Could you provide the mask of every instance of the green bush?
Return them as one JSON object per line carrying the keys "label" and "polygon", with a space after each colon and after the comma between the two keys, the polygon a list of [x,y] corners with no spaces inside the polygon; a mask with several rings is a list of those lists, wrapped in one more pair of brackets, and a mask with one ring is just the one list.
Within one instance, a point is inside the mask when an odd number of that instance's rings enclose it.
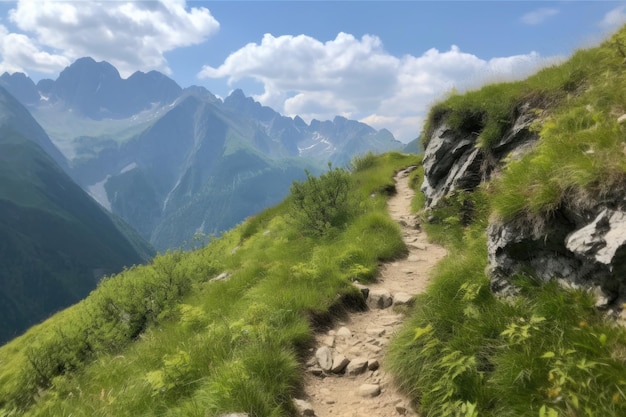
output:
{"label": "green bush", "polygon": [[329,163],[329,171],[316,178],[306,171],[307,179],[303,181],[295,181],[291,187],[292,205],[290,212],[292,217],[302,233],[319,236],[324,235],[330,228],[345,225],[352,213],[352,208],[350,196],[351,180],[349,172],[339,168],[333,168]]}
{"label": "green bush", "polygon": [[378,158],[373,152],[370,151],[365,154],[361,156],[354,157],[350,163],[350,172],[357,172],[364,171],[371,168],[375,166]]}

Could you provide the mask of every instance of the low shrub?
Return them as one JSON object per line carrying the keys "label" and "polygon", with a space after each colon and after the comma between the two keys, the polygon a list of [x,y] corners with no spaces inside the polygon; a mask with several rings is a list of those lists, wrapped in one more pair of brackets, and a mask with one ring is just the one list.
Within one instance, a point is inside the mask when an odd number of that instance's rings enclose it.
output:
{"label": "low shrub", "polygon": [[339,168],[333,168],[329,163],[329,171],[316,178],[306,171],[307,179],[303,181],[295,181],[291,188],[291,195],[292,207],[290,211],[291,217],[298,228],[302,233],[318,236],[324,235],[330,228],[345,225],[353,213],[353,202],[350,197],[351,185],[351,178],[348,172]]}

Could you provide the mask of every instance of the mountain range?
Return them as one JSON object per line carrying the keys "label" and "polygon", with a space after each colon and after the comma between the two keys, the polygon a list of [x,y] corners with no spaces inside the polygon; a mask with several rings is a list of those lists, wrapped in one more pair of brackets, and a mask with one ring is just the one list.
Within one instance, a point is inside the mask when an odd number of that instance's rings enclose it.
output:
{"label": "mountain range", "polygon": [[277,203],[286,196],[293,181],[304,178],[306,171],[321,172],[330,161],[335,165],[346,165],[353,157],[370,151],[379,152],[404,149],[388,130],[376,130],[366,124],[340,117],[330,121],[312,120],[309,124],[299,117],[286,117],[246,96],[241,90],[236,90],[223,100],[201,87],[195,86],[183,89],[167,76],[154,71],[147,73],[137,72],[124,80],[112,65],[83,57],[61,72],[56,80],[43,79],[36,84],[23,74],[5,74],[0,77],[0,84],[26,105],[67,160],[67,173],[103,206],[126,221],[160,251],[185,246],[197,235],[219,234],[264,208]]}
{"label": "mountain range", "polygon": [[201,87],[182,88],[161,72],[137,72],[124,80],[112,65],[83,57],[60,73],[56,80],[44,79],[35,84],[27,75],[19,73],[0,75],[0,274],[0,344],[54,312],[84,298],[103,277],[152,258],[157,250],[194,247],[207,242],[207,235],[218,234],[284,198],[294,180],[306,178],[306,171],[321,172],[329,161],[338,166],[348,163],[354,156],[369,151],[379,152],[403,147],[387,130],[378,131],[362,123],[337,116],[333,121],[305,121],[299,117],[285,117],[236,90],[223,100]]}

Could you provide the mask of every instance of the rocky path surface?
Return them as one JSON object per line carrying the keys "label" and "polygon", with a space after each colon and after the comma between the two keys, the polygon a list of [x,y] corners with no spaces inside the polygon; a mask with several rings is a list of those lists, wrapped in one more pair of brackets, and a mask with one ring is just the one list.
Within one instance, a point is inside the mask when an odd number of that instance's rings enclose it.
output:
{"label": "rocky path surface", "polygon": [[413,191],[408,184],[409,169],[398,173],[395,178],[397,193],[387,202],[391,217],[401,225],[404,240],[409,250],[408,256],[404,259],[386,264],[382,267],[377,282],[368,285],[362,289],[369,293],[367,300],[369,309],[364,312],[351,314],[345,321],[337,323],[336,327],[326,333],[316,335],[317,345],[315,354],[308,363],[305,385],[305,399],[294,400],[302,415],[322,417],[358,417],[375,416],[379,417],[416,416],[407,398],[396,390],[385,368],[385,355],[390,338],[403,322],[405,316],[394,311],[393,307],[411,302],[412,296],[425,290],[431,268],[447,253],[442,247],[429,243],[417,224],[410,208]]}

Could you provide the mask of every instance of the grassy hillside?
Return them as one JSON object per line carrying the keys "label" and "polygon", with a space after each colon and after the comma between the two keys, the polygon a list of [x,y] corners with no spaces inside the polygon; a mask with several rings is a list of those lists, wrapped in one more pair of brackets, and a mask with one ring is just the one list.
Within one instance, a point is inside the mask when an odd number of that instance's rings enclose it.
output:
{"label": "grassy hillside", "polygon": [[[103,281],[86,299],[50,318],[0,349],[0,415],[56,416],[83,415],[114,416],[210,416],[228,412],[245,412],[255,416],[284,416],[294,414],[290,400],[302,384],[302,363],[312,342],[315,328],[327,325],[340,305],[362,306],[361,294],[350,285],[352,280],[368,281],[375,275],[379,262],[394,258],[406,252],[398,226],[387,216],[385,190],[391,189],[393,170],[420,162],[417,156],[390,154],[380,157],[367,156],[355,161],[352,172],[334,169],[293,186],[294,193],[282,203],[251,218],[202,249],[186,253],[171,252],[157,257],[150,265],[136,267]],[[319,209],[304,217],[293,209],[303,203]]]}
{"label": "grassy hillside", "polygon": [[[542,284],[530,274],[517,277],[520,295],[506,300],[495,298],[489,290],[489,281],[484,272],[487,265],[486,230],[488,219],[547,222],[556,208],[580,207],[623,197],[626,178],[626,125],[617,121],[626,111],[626,27],[597,48],[580,51],[562,65],[546,68],[523,82],[495,84],[463,95],[454,95],[433,107],[423,137],[428,138],[435,125],[444,119],[454,128],[478,132],[480,146],[487,151],[512,124],[521,105],[530,105],[537,115],[534,128],[541,136],[535,149],[518,160],[508,162],[497,177],[473,193],[456,193],[430,215],[442,221],[425,226],[433,239],[448,246],[451,254],[440,265],[427,292],[417,299],[411,321],[393,345],[390,361],[398,380],[422,410],[424,416],[533,416],[537,417],[580,416],[626,416],[626,331],[595,308],[593,295],[582,290],[565,290],[555,283]],[[466,207],[473,207],[471,224],[463,226],[468,217]]]}

